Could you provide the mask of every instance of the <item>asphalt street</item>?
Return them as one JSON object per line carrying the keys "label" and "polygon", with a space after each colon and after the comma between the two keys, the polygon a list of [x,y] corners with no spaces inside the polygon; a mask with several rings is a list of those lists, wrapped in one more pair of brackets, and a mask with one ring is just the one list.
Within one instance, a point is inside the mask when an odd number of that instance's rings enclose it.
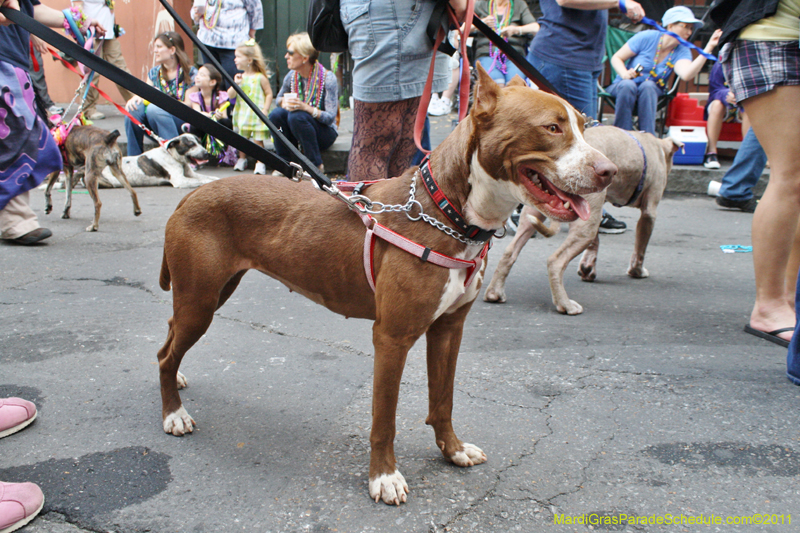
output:
{"label": "asphalt street", "polygon": [[[583,316],[560,316],[551,302],[545,261],[566,235],[529,242],[508,280],[506,305],[475,302],[465,328],[456,380],[454,419],[458,436],[484,449],[489,462],[466,470],[444,462],[425,421],[427,406],[424,339],[411,350],[402,383],[395,450],[411,491],[408,503],[395,508],[370,501],[367,488],[373,354],[370,322],[337,316],[259,273],[251,271],[180,368],[190,381],[181,398],[198,425],[194,433],[180,439],[163,433],[156,355],[166,336],[172,296],[158,287],[165,222],[187,190],[138,188],[143,214],[135,218],[125,190],[100,190],[103,207],[99,233],[85,233],[94,211],[85,190],[75,191],[71,220],[59,218],[64,192],[54,192],[55,214],[44,215],[43,191],[33,191],[31,204],[55,236],[36,248],[0,243],[0,396],[21,396],[37,403],[39,419],[23,431],[0,440],[0,480],[39,482],[46,496],[43,514],[22,531],[29,533],[126,532],[422,532],[723,531],[800,531],[800,445],[797,427],[799,390],[785,378],[786,350],[742,332],[754,297],[751,253],[722,254],[720,244],[750,245],[750,214],[719,210],[709,196],[668,196],[662,203],[645,262],[652,277],[639,281],[625,275],[635,232],[601,236],[597,282],[581,282],[574,261],[564,275],[567,293],[586,308]],[[693,524],[689,518],[761,521],[770,514],[780,525]],[[635,228],[638,210],[609,208],[615,216]],[[495,242],[487,272],[490,277],[508,239]],[[670,515],[686,520],[680,525],[649,524]],[[585,516],[623,524],[577,524]],[[326,224],[309,216],[306,224]]]}

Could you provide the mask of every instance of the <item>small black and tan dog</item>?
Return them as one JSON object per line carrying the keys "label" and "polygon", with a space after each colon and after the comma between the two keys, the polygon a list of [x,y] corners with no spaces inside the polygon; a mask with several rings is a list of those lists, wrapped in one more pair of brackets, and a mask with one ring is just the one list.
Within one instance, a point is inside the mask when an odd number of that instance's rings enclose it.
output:
{"label": "small black and tan dog", "polygon": [[[66,219],[70,218],[72,189],[82,177],[94,204],[95,212],[92,224],[85,231],[98,231],[101,205],[98,195],[98,182],[105,167],[109,167],[116,178],[131,194],[135,216],[139,216],[141,212],[137,195],[130,185],[121,167],[122,156],[116,142],[120,134],[117,130],[109,132],[93,126],[80,126],[72,129],[65,142],[66,159],[63,164],[67,175],[66,184],[66,200],[62,218]],[[52,211],[51,190],[60,173],[55,171],[49,176],[45,193],[46,203],[45,211],[48,215]]]}

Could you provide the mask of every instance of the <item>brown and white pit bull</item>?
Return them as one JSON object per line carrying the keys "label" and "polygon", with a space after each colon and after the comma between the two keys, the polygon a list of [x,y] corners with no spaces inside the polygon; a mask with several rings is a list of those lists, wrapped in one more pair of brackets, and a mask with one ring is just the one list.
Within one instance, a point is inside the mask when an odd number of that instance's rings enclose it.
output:
{"label": "brown and white pit bull", "polygon": [[[591,216],[586,220],[577,220],[571,223],[565,242],[548,258],[548,272],[553,302],[561,313],[575,315],[583,312],[583,306],[568,297],[563,284],[563,274],[570,261],[583,251],[578,273],[584,281],[594,281],[596,277],[596,265],[599,242],[598,231],[604,202],[608,201],[616,205],[626,205],[640,209],[641,213],[636,229],[635,246],[627,273],[633,278],[645,278],[650,275],[643,265],[645,252],[654,227],[657,207],[662,197],[672,165],[673,154],[684,145],[670,138],[659,139],[649,133],[630,132],[611,126],[588,128],[584,133],[586,141],[616,164],[619,170],[608,189],[585,196],[591,210]],[[502,303],[506,302],[505,281],[522,248],[537,231],[548,237],[558,233],[561,224],[551,224],[550,228],[542,224],[545,218],[539,210],[526,206],[522,211],[516,235],[506,249],[484,294],[484,301]]]}
{"label": "brown and white pit bull", "polygon": [[[373,339],[375,349],[369,492],[373,499],[395,505],[405,501],[409,488],[397,467],[393,447],[399,388],[408,351],[421,335],[426,334],[430,409],[426,422],[434,428],[436,442],[447,461],[467,467],[487,461],[479,447],[460,441],[451,424],[455,369],[465,317],[478,293],[486,259],[472,285],[465,288],[466,270],[449,270],[421,260],[385,242],[377,240],[374,251],[375,292],[369,286],[363,263],[365,224],[340,201],[314,190],[311,185],[276,177],[240,176],[209,183],[184,197],[167,223],[160,286],[173,292],[173,312],[166,342],[159,352],[163,430],[177,436],[191,431],[195,422],[182,405],[178,389],[187,383],[178,368],[184,355],[207,330],[215,312],[231,296],[246,271],[254,268],[284,283],[289,288],[344,316],[374,320]],[[469,223],[498,231],[518,203],[532,204],[551,217],[566,221],[589,216],[588,205],[578,194],[597,192],[609,184],[617,167],[583,140],[583,119],[566,101],[526,87],[520,82],[501,90],[480,67],[473,111],[431,155],[431,170],[443,192]],[[412,222],[403,212],[377,214],[376,220],[400,234],[441,254],[471,260],[481,252],[482,245],[464,244],[424,221]],[[388,204],[406,204],[413,176],[419,171],[415,166],[399,177],[374,184],[365,190],[370,199]],[[424,212],[452,227],[417,179],[417,198]]]}

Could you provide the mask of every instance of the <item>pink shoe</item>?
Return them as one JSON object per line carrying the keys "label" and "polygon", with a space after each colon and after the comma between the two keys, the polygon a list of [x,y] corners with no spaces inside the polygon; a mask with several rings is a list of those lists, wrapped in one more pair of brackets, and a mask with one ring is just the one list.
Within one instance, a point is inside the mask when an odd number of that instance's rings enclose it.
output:
{"label": "pink shoe", "polygon": [[[0,400],[0,438],[7,436],[21,430],[33,422],[37,415],[36,406],[31,402],[18,398],[6,398]],[[4,533],[1,527],[0,533]]]}
{"label": "pink shoe", "polygon": [[28,524],[43,509],[44,496],[40,488],[35,483],[8,483],[0,482],[0,533],[10,533]]}

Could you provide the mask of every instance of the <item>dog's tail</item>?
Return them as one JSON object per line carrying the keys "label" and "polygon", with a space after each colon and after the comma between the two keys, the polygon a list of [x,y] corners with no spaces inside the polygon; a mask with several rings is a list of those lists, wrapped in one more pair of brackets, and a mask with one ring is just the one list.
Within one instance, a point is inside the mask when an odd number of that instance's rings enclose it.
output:
{"label": "dog's tail", "polygon": [[113,130],[113,131],[107,134],[104,139],[104,142],[108,147],[112,147],[117,140],[120,136],[121,135],[119,131],[117,130]]}
{"label": "dog's tail", "polygon": [[555,235],[559,232],[560,228],[560,223],[551,219],[551,223],[549,227],[544,224],[544,223],[534,216],[530,215],[526,215],[531,224],[533,225],[537,232],[544,236],[544,237],[549,238]]}
{"label": "dog's tail", "polygon": [[171,277],[167,261],[166,254],[166,248],[163,253],[159,282],[160,287],[165,291],[170,291],[171,287]]}

